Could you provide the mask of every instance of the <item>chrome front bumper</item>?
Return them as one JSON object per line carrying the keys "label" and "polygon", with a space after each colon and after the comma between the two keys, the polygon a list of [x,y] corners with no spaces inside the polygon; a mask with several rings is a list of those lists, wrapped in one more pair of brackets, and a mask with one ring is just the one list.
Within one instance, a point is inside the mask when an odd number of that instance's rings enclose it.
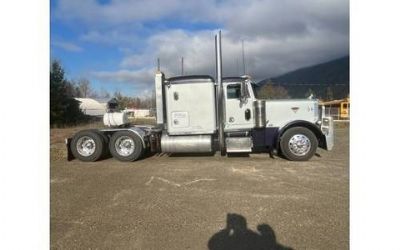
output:
{"label": "chrome front bumper", "polygon": [[325,137],[326,145],[326,150],[332,150],[332,149],[334,145],[334,125],[333,118],[331,117],[323,117],[322,120],[321,126],[321,130]]}

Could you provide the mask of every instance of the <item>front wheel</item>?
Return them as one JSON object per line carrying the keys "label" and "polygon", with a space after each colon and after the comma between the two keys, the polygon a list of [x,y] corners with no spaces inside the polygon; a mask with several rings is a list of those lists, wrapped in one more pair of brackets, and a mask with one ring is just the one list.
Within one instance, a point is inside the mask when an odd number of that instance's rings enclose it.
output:
{"label": "front wheel", "polygon": [[118,131],[113,134],[110,140],[109,145],[109,149],[113,157],[121,161],[134,161],[138,159],[142,156],[142,152],[144,151],[142,142],[139,136],[134,133],[130,131]]}
{"label": "front wheel", "polygon": [[302,127],[293,127],[285,131],[280,140],[280,148],[282,153],[288,160],[297,161],[306,161],[310,159],[315,153],[318,145],[318,141],[316,137],[313,132],[306,128]]}

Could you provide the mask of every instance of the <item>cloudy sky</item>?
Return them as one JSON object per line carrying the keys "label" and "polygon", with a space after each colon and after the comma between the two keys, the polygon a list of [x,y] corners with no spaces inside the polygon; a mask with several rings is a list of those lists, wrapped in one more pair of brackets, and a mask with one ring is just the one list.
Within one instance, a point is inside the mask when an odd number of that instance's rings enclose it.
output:
{"label": "cloudy sky", "polygon": [[147,95],[152,90],[157,58],[161,60],[161,70],[165,72],[167,77],[179,75],[181,71],[180,60],[184,56],[185,66],[185,74],[215,74],[214,35],[221,28],[223,36],[223,76],[239,75],[243,73],[241,49],[244,40],[246,72],[257,80],[275,76],[302,67],[330,60],[349,54],[349,0],[156,0],[51,0],[51,57],[62,62],[68,78],[73,79],[84,77],[89,79],[96,90],[120,91],[129,96]]}

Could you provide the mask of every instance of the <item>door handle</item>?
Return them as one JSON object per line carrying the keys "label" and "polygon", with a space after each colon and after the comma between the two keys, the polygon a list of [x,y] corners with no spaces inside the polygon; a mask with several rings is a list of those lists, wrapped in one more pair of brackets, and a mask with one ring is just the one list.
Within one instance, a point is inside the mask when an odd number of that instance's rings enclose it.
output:
{"label": "door handle", "polygon": [[250,120],[251,116],[251,112],[250,109],[246,109],[245,112],[245,118],[247,121]]}

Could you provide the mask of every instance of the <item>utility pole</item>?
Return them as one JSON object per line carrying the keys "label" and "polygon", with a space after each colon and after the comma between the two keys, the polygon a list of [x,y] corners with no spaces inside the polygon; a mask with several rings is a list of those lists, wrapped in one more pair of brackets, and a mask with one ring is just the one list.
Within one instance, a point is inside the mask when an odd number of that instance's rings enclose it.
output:
{"label": "utility pole", "polygon": [[243,75],[247,74],[246,73],[245,59],[244,48],[244,41],[242,38],[242,55],[243,69]]}

